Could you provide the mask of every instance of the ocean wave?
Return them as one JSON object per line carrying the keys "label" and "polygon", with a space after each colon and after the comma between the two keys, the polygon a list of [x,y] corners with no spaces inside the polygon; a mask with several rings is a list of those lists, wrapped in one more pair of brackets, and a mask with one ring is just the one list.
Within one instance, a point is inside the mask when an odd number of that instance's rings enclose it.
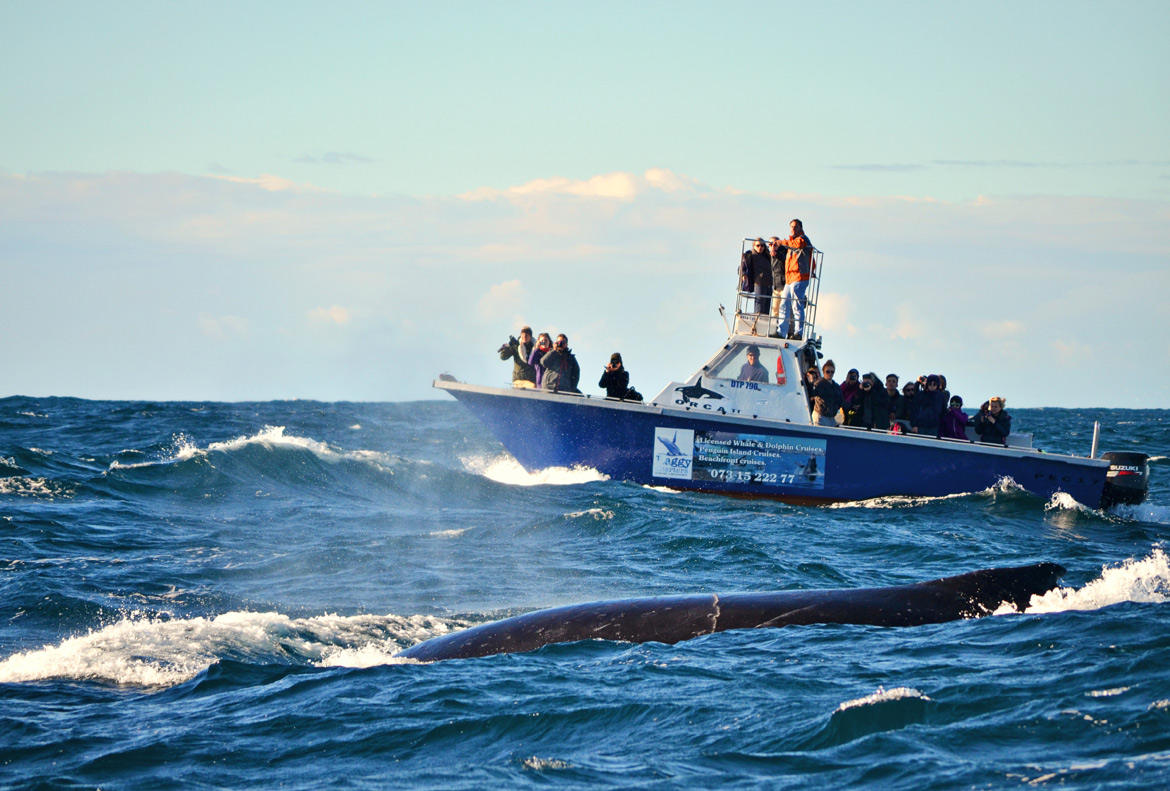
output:
{"label": "ocean wave", "polygon": [[12,476],[13,477],[0,477],[0,495],[7,495],[52,500],[59,498],[68,498],[73,496],[75,492],[73,488],[55,482],[49,479],[42,477]]}
{"label": "ocean wave", "polygon": [[836,708],[837,712],[859,707],[878,705],[884,703],[906,699],[918,699],[926,701],[932,700],[917,689],[906,687],[899,687],[887,690],[881,686],[873,693],[864,697],[843,702]]}
{"label": "ocean wave", "polygon": [[1001,495],[1031,495],[1010,477],[1004,476],[993,485],[983,490],[934,496],[926,495],[891,495],[855,501],[849,501],[829,504],[827,508],[845,509],[852,508],[875,509],[885,509],[918,507],[929,504],[970,497],[995,497]]}
{"label": "ocean wave", "polygon": [[1059,491],[1054,493],[1044,507],[1046,513],[1054,511],[1068,511],[1088,513],[1101,513],[1098,511],[1077,501],[1072,495]]}
{"label": "ocean wave", "polygon": [[[1128,559],[1119,565],[1103,567],[1100,576],[1079,589],[1058,587],[1042,595],[1032,597],[1024,612],[1028,614],[1039,614],[1083,610],[1094,610],[1125,602],[1162,603],[1170,600],[1170,558],[1161,547],[1157,547],[1147,557],[1140,559]],[[1011,604],[1004,604],[994,611],[995,615],[1015,613],[1016,609]]]}
{"label": "ocean wave", "polygon": [[498,483],[521,486],[556,485],[574,485],[609,480],[609,476],[603,474],[592,468],[577,466],[571,468],[559,467],[551,467],[529,473],[510,454],[492,457],[474,456],[462,458],[461,461],[468,472],[485,477]]}
{"label": "ocean wave", "polygon": [[1119,504],[1108,508],[1109,512],[1121,518],[1141,522],[1160,524],[1170,524],[1170,506],[1160,505],[1148,502],[1136,504]]}
{"label": "ocean wave", "polygon": [[614,511],[600,508],[593,508],[577,512],[572,512],[565,514],[565,518],[570,518],[591,517],[596,520],[612,520],[615,516]]}
{"label": "ocean wave", "polygon": [[[201,448],[184,434],[176,434],[171,445],[156,458],[138,462],[115,461],[110,465],[109,470],[139,468],[173,464],[196,458],[213,458],[214,454],[228,454],[256,446],[271,450],[294,450],[307,451],[326,462],[356,461],[369,464],[383,471],[390,472],[389,456],[382,452],[366,450],[344,450],[314,439],[285,434],[285,426],[266,426],[256,434],[242,435],[231,440],[212,442],[205,448]],[[126,450],[124,454],[141,453],[141,451]]]}
{"label": "ocean wave", "polygon": [[298,664],[322,667],[365,667],[408,662],[393,655],[402,647],[470,625],[466,621],[428,616],[346,616],[326,615],[297,619],[273,612],[228,612],[215,617],[171,618],[133,613],[113,624],[64,640],[60,644],[18,653],[0,661],[0,683],[20,683],[56,679],[103,682],[123,686],[162,688],[183,684],[223,658],[267,664]]}

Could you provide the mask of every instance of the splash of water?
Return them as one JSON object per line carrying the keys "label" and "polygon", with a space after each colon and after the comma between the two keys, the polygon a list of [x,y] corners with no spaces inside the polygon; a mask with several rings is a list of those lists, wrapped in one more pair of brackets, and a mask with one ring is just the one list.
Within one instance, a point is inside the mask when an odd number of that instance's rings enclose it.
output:
{"label": "splash of water", "polygon": [[393,656],[401,647],[469,625],[464,621],[427,616],[344,616],[326,615],[296,620],[275,612],[228,612],[215,617],[169,618],[132,613],[111,625],[66,639],[59,644],[18,653],[0,661],[0,683],[15,683],[56,679],[84,680],[152,688],[167,687],[184,683],[224,657],[236,656],[259,662],[310,664],[322,667],[360,667],[404,662]]}
{"label": "splash of water", "polygon": [[460,459],[467,471],[502,484],[522,486],[555,485],[574,485],[609,480],[609,477],[589,467],[575,466],[571,468],[559,467],[552,467],[529,473],[509,454],[489,458],[481,457],[468,457]]}
{"label": "splash of water", "polygon": [[[1104,566],[1100,576],[1080,588],[1056,588],[1042,595],[1033,595],[1024,612],[1028,614],[1052,613],[1079,610],[1094,610],[1125,602],[1161,603],[1170,600],[1170,558],[1161,547],[1157,547],[1147,557],[1140,559],[1129,559],[1117,566]],[[1017,612],[1011,604],[1004,604],[994,611],[995,616]]]}

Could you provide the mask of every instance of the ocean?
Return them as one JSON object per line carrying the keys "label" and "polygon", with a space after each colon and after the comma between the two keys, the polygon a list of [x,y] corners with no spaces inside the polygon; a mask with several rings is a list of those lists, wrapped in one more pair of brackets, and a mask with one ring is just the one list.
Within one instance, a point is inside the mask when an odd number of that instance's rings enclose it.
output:
{"label": "ocean", "polygon": [[[678,492],[613,481],[588,468],[526,472],[453,400],[400,403],[167,403],[12,397],[0,400],[0,789],[362,789],[735,788],[1089,789],[1170,787],[1170,555],[1170,410],[1012,409],[1015,431],[1030,431],[1043,449],[1088,454],[1094,419],[1102,422],[1101,450],[1141,450],[1152,455],[1149,501],[1095,511],[1063,496],[1040,500],[1006,480],[988,490],[938,498],[890,498],[818,508]],[[1061,586],[1021,612],[913,628],[825,625],[717,633],[670,646],[592,641],[548,646],[531,653],[423,664],[394,658],[404,646],[474,624],[553,605],[657,594],[866,587],[914,582],[982,568],[1053,560],[1069,568]]]}

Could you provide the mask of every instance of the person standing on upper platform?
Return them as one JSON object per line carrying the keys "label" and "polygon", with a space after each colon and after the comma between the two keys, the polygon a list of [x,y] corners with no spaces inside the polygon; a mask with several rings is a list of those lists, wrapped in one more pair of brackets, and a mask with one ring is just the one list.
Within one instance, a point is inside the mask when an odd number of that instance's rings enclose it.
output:
{"label": "person standing on upper platform", "polygon": [[[771,316],[779,321],[778,332],[771,333],[773,337],[801,338],[803,330],[807,288],[813,272],[813,245],[803,231],[802,221],[794,218],[790,223],[791,236],[786,239],[779,240],[775,249],[786,248],[787,252],[785,259],[785,281],[778,300],[774,293],[771,309]],[[788,325],[788,310],[792,310],[793,326]]]}
{"label": "person standing on upper platform", "polygon": [[742,254],[740,268],[740,291],[756,294],[756,312],[767,316],[772,301],[770,296],[774,289],[770,256],[762,238],[757,238],[750,249]]}

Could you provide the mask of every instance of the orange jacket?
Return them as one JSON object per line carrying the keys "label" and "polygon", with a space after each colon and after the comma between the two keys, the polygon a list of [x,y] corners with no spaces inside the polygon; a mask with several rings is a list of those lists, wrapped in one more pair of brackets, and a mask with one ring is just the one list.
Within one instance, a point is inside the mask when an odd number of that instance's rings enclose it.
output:
{"label": "orange jacket", "polygon": [[789,283],[809,280],[811,275],[813,266],[812,257],[813,248],[811,242],[806,235],[802,234],[798,236],[791,236],[778,243],[788,249],[785,264],[785,282]]}

